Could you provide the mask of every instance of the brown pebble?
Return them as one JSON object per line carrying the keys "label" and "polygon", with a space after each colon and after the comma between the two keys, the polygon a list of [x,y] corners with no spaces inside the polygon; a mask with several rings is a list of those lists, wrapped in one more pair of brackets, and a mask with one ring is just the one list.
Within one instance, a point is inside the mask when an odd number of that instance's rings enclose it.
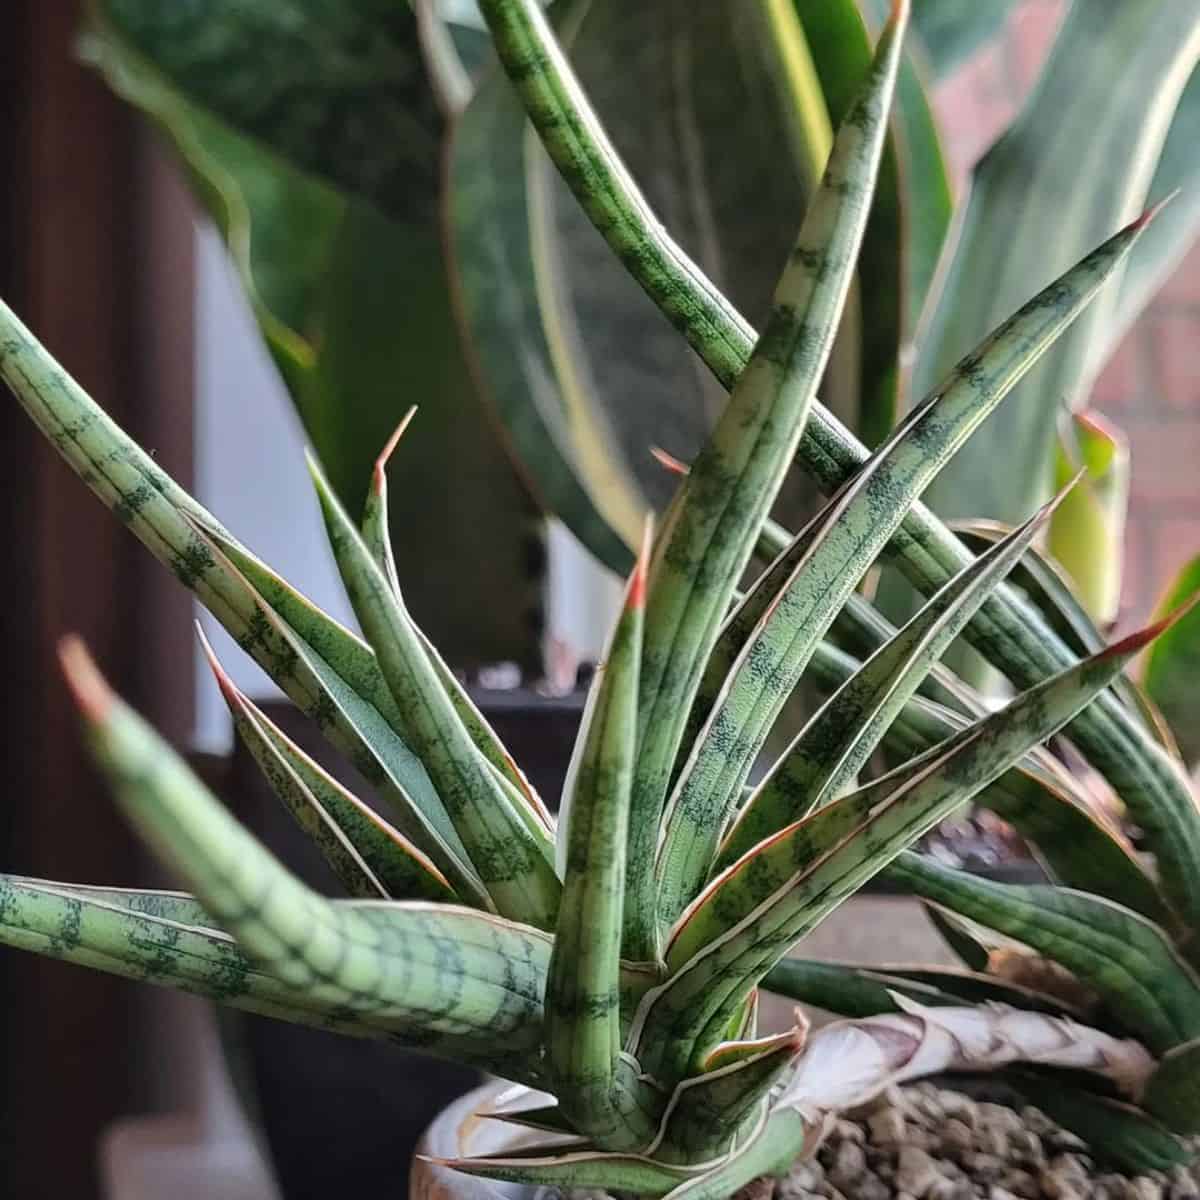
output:
{"label": "brown pebble", "polygon": [[846,1120],[838,1120],[835,1124],[831,1136],[831,1140],[842,1141],[851,1141],[861,1143],[866,1140],[866,1133],[860,1124]]}
{"label": "brown pebble", "polygon": [[1036,1200],[1040,1195],[1040,1185],[1037,1177],[1025,1170],[1016,1168],[1011,1168],[1005,1171],[998,1182],[1007,1190],[1026,1200]]}
{"label": "brown pebble", "polygon": [[928,1195],[944,1177],[937,1163],[925,1151],[906,1145],[900,1149],[896,1177],[896,1184],[898,1189],[914,1196],[919,1200]]}
{"label": "brown pebble", "polygon": [[886,1109],[873,1114],[868,1121],[871,1139],[876,1145],[891,1146],[901,1145],[905,1142],[907,1126],[904,1116],[894,1109]]}
{"label": "brown pebble", "polygon": [[762,1176],[751,1181],[745,1185],[734,1194],[734,1200],[771,1200],[775,1190],[776,1180],[770,1176]]}
{"label": "brown pebble", "polygon": [[1004,1175],[1006,1168],[1006,1163],[1001,1158],[978,1151],[971,1150],[961,1156],[960,1161],[964,1169],[969,1172],[972,1177],[986,1183],[992,1183],[999,1180]]}
{"label": "brown pebble", "polygon": [[853,1194],[855,1200],[892,1200],[892,1190],[887,1183],[873,1173],[865,1173],[856,1184]]}
{"label": "brown pebble", "polygon": [[1146,1176],[1137,1176],[1127,1181],[1125,1193],[1126,1200],[1163,1200],[1163,1189],[1162,1184]]}
{"label": "brown pebble", "polygon": [[962,1122],[972,1129],[977,1126],[979,1119],[978,1105],[973,1099],[959,1093],[951,1091],[943,1091],[939,1098],[943,1114],[948,1118],[953,1118]]}
{"label": "brown pebble", "polygon": [[947,1152],[957,1154],[970,1149],[974,1146],[974,1132],[967,1124],[956,1118],[947,1119],[942,1128],[940,1142],[941,1148]]}
{"label": "brown pebble", "polygon": [[860,1144],[848,1141],[840,1144],[836,1149],[832,1164],[829,1169],[829,1179],[840,1190],[853,1190],[855,1184],[863,1175],[866,1169],[866,1156]]}

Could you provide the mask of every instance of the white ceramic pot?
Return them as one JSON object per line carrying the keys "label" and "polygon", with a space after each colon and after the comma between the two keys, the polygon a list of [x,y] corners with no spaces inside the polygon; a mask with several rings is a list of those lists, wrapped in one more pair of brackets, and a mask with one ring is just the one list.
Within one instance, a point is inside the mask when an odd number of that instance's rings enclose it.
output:
{"label": "white ceramic pot", "polygon": [[443,1111],[426,1130],[410,1169],[409,1200],[534,1200],[538,1195],[552,1190],[485,1180],[424,1161],[421,1155],[439,1158],[458,1158],[483,1154],[493,1154],[518,1147],[539,1136],[479,1114],[497,1106],[502,1098],[519,1090],[523,1092],[522,1107],[553,1103],[551,1096],[522,1089],[501,1081],[493,1081],[466,1094]]}

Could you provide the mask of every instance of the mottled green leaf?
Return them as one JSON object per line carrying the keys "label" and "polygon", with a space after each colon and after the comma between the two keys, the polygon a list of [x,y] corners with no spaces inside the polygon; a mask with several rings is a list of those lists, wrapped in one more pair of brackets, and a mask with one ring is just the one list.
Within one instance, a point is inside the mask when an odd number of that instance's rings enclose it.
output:
{"label": "mottled green leaf", "polygon": [[231,682],[205,641],[204,648],[233,718],[234,726],[278,798],[284,803],[351,895],[371,899],[421,899],[455,903],[457,896],[435,864],[369,807],[341,785],[291,741]]}
{"label": "mottled green leaf", "polygon": [[536,1055],[551,938],[533,929],[462,908],[409,902],[329,902],[297,880],[244,830],[145,723],[111,694],[78,643],[64,650],[64,663],[85,717],[89,740],[112,785],[123,812],[148,844],[192,886],[201,901],[259,970],[315,1006],[333,1006],[369,1025],[420,1043],[433,1052],[493,1063],[497,1072],[522,1081],[538,1078]]}
{"label": "mottled green leaf", "polygon": [[700,1062],[747,993],[796,941],[947,814],[988,785],[1087,704],[1157,631],[1152,626],[1018,696],[1002,709],[901,768],[791,826],[759,846],[717,877],[685,912],[673,930],[665,957],[671,977],[645,1000],[634,1026],[643,1068],[681,1070],[686,1063]]}
{"label": "mottled green leaf", "polygon": [[[1195,701],[1200,685],[1200,606],[1192,606],[1174,627],[1165,633],[1161,644],[1151,648],[1145,659],[1142,672],[1142,681],[1151,699],[1165,717],[1187,761],[1194,764],[1200,757],[1200,705]],[[1168,588],[1156,612],[1161,614],[1178,609],[1182,605],[1192,603],[1200,590],[1200,556],[1186,565]]]}
{"label": "mottled green leaf", "polygon": [[545,1036],[548,1065],[561,1108],[577,1129],[612,1151],[642,1150],[654,1133],[662,1094],[645,1083],[622,1054],[619,979],[626,873],[625,857],[637,736],[637,700],[649,548],[649,529],[646,545],[630,579],[623,608],[590,691],[571,767],[565,783],[560,846],[563,864],[563,886],[546,994]]}
{"label": "mottled green leaf", "polygon": [[[869,447],[880,443],[897,420],[905,342],[912,334],[932,278],[951,217],[952,197],[938,132],[922,82],[909,54],[900,66],[892,115],[893,131],[881,163],[872,210],[859,259],[859,397],[853,428]],[[866,23],[853,0],[794,0],[833,123],[839,123],[852,99],[856,83],[868,69],[871,55]],[[881,24],[890,6],[880,0],[868,0],[866,13]],[[736,304],[741,300],[726,289]]]}
{"label": "mottled green leaf", "polygon": [[1098,624],[1111,624],[1118,615],[1123,575],[1125,524],[1127,514],[1130,464],[1128,443],[1121,432],[1099,415],[1089,411],[1064,415],[1056,445],[1053,477],[1059,487],[1083,467],[1084,481],[1065,499],[1051,523],[1047,550],[1067,573],[1082,604]]}
{"label": "mottled green leaf", "polygon": [[[1061,567],[1037,548],[1031,548],[1012,576],[1012,582],[1020,588],[1059,637],[1077,654],[1093,653],[1104,644],[1104,637],[1074,592]],[[1113,681],[1112,690],[1131,714],[1140,715],[1146,728],[1171,755],[1178,757],[1174,740],[1162,716],[1137,684],[1126,675]],[[964,520],[951,523],[954,531],[976,553],[1006,534],[1010,528],[1002,523],[985,520]]]}
{"label": "mottled green leaf", "polygon": [[379,667],[396,702],[406,739],[427,770],[475,870],[500,914],[547,929],[553,925],[560,889],[552,864],[553,844],[548,832],[523,818],[510,793],[476,747],[442,683],[411,618],[328,485],[314,459],[309,462],[333,552],[352,605],[377,656]]}
{"label": "mottled green leaf", "polygon": [[[1192,5],[1151,0],[1094,0],[1071,6],[1048,63],[1016,123],[976,168],[950,271],[922,343],[914,378],[919,393],[934,385],[956,357],[1033,289],[1058,273],[1090,245],[1143,207],[1176,106],[1200,53],[1200,13]],[[953,517],[984,514],[1009,522],[1023,520],[1051,488],[1056,409],[1063,397],[1074,406],[1083,402],[1094,378],[1095,342],[1107,342],[1118,289],[1109,288],[1021,387],[1012,404],[990,421],[974,447],[950,466],[930,491],[929,502],[936,511]],[[1018,469],[993,470],[998,446]],[[1109,186],[1079,186],[1108,171]]]}
{"label": "mottled green leaf", "polygon": [[[838,133],[826,173],[777,289],[771,319],[712,436],[682,482],[657,542],[651,569],[639,718],[641,723],[634,826],[656,822],[692,701],[730,600],[800,437],[830,348],[869,211],[868,201],[886,133],[886,119],[898,65],[902,23],[890,25],[880,42],[872,69]],[[644,832],[631,842],[630,869],[638,869],[655,849]],[[710,860],[703,861],[692,874],[701,877]],[[672,916],[670,895],[665,912]]]}
{"label": "mottled green leaf", "polygon": [[1104,898],[1063,889],[993,883],[913,854],[898,860],[889,870],[908,889],[982,925],[1018,940],[1064,966],[1101,995],[1112,1012],[1157,1054],[1200,1034],[1200,980],[1186,964],[1163,931],[1148,920]]}
{"label": "mottled green leaf", "polygon": [[[663,229],[621,162],[531,0],[490,0],[486,13],[497,49],[545,145],[582,206],[614,252],[725,387],[732,387],[749,359],[755,331]],[[1200,888],[1194,883],[1194,864],[1200,860],[1200,824],[1186,779],[1136,718],[1112,698],[1102,696],[1073,722],[1071,735],[1122,796],[1143,829],[1157,857],[1167,890],[1180,911],[1200,919]],[[967,627],[967,639],[1020,687],[1031,687],[1075,658],[1033,607],[1011,589],[1001,588]],[[928,596],[971,560],[965,548],[924,505],[914,505],[889,546],[888,558],[917,590]],[[817,403],[798,446],[798,462],[829,493],[846,483],[869,457],[866,450],[828,410]],[[1129,230],[1143,233],[1152,213]]]}
{"label": "mottled green leaf", "polygon": [[760,841],[852,787],[894,719],[917,690],[918,685],[986,597],[1014,565],[1051,514],[1048,508],[984,555],[952,581],[820,707],[744,803],[722,844],[717,869],[727,866]]}
{"label": "mottled green leaf", "polygon": [[1171,1129],[1182,1134],[1194,1135],[1200,1133],[1200,1039],[1194,1039],[1167,1052],[1147,1084],[1142,1100],[1143,1106]]}
{"label": "mottled green leaf", "polygon": [[754,759],[820,639],[916,499],[971,434],[1070,323],[1074,314],[1127,253],[1135,233],[1123,230],[993,331],[896,429],[871,460],[796,540],[809,546],[764,613],[753,636],[743,648],[675,786],[665,819],[667,826],[660,855],[662,915],[671,921],[691,898],[713,860],[719,836]]}

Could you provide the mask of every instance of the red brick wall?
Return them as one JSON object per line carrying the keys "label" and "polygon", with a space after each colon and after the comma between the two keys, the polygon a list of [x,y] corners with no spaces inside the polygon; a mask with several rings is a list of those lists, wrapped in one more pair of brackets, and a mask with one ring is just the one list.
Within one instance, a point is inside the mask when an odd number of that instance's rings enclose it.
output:
{"label": "red brick wall", "polygon": [[[1200,551],[1200,250],[1198,246],[1186,259],[1118,349],[1096,387],[1091,403],[1123,428],[1131,445],[1132,477],[1121,625],[1143,619],[1180,566]],[[961,181],[977,158],[1012,119],[1040,69],[1065,6],[1062,0],[1024,0],[1011,17],[1006,39],[985,49],[936,90],[935,101],[955,174]]]}

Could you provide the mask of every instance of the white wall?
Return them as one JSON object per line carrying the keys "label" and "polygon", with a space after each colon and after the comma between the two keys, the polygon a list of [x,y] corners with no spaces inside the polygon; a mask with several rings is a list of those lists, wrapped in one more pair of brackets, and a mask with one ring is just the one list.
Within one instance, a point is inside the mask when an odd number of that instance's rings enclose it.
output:
{"label": "white wall", "polygon": [[[197,231],[195,482],[197,497],[247,545],[320,606],[347,623],[353,621],[329,556],[317,506],[302,456],[303,439],[297,418],[258,332],[217,233],[206,224]],[[221,752],[231,744],[230,721],[206,663],[197,647],[196,738],[200,748]],[[199,609],[203,624],[222,662],[239,686],[253,696],[278,695],[278,690],[208,614]]]}
{"label": "white wall", "polygon": [[[207,224],[197,230],[195,494],[243,541],[322,608],[352,627],[355,623],[335,573],[302,455],[303,435],[288,397],[263,344],[217,233]],[[573,647],[582,660],[597,659],[620,598],[620,582],[596,564],[564,527],[553,521],[550,528],[547,617],[549,634]],[[223,753],[231,744],[230,720],[203,656],[197,647],[196,741],[200,748]],[[221,660],[238,685],[252,696],[279,695],[278,690],[209,615],[198,607],[198,614]]]}

